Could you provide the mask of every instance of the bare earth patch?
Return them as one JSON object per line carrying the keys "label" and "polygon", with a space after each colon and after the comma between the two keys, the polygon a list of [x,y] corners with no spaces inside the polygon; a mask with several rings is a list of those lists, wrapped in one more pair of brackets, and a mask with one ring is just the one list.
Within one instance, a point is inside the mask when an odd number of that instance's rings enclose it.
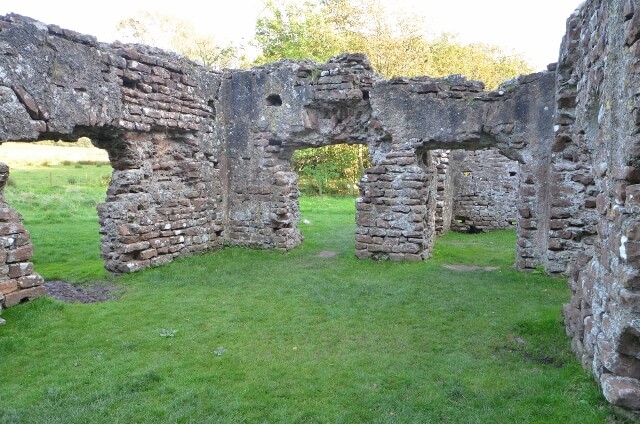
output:
{"label": "bare earth patch", "polygon": [[474,271],[493,271],[501,269],[498,267],[486,266],[484,267],[478,266],[456,265],[452,264],[444,264],[443,267],[450,270],[461,271],[465,272]]}
{"label": "bare earth patch", "polygon": [[102,302],[119,298],[124,292],[123,288],[111,285],[98,285],[100,284],[78,286],[61,280],[53,280],[49,281],[45,281],[44,285],[47,291],[48,295],[62,301],[71,303],[72,302],[89,303]]}
{"label": "bare earth patch", "polygon": [[315,256],[320,257],[325,259],[328,259],[333,257],[337,255],[337,252],[333,251],[322,251]]}

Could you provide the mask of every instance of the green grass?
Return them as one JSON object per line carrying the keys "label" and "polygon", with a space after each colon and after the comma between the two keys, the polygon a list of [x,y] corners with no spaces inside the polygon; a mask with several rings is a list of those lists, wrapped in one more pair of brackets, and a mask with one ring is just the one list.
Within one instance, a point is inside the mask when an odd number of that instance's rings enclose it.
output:
{"label": "green grass", "polygon": [[65,279],[75,282],[79,282],[108,276],[99,255],[99,240],[96,204],[104,202],[106,189],[112,170],[109,166],[83,165],[79,163],[71,165],[62,165],[37,168],[12,170],[10,176],[12,183],[5,188],[5,199],[21,213],[35,247],[33,261],[39,272],[48,279]]}
{"label": "green grass", "polygon": [[[359,261],[354,258],[354,199],[302,198],[304,244],[291,252],[283,253],[235,248],[179,260],[166,266],[114,279],[126,292],[120,300],[97,304],[66,304],[47,298],[17,306],[2,313],[8,324],[0,329],[0,423],[264,422],[409,423],[605,423],[611,412],[590,377],[584,372],[570,350],[560,317],[561,304],[568,300],[566,281],[513,271],[515,235],[509,231],[474,235],[448,234],[437,242],[432,260],[421,263]],[[57,268],[45,258],[56,243],[40,248],[37,266],[41,272],[72,280],[79,277],[70,264]],[[442,268],[443,263],[499,266],[498,271],[458,272]],[[90,251],[98,242],[92,226],[81,224],[92,244],[74,249]],[[339,253],[328,260],[315,255],[327,249]],[[47,239],[37,234],[47,227],[32,227],[34,241]],[[86,275],[100,280],[104,274],[86,269]]]}

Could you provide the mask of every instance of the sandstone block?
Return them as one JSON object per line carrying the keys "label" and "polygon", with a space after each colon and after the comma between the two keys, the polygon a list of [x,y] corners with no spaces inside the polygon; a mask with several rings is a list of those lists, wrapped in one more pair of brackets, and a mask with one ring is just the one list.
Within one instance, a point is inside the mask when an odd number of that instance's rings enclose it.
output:
{"label": "sandstone block", "polygon": [[18,248],[7,251],[7,260],[6,258],[7,263],[26,262],[32,257],[33,253],[33,245],[27,245]]}
{"label": "sandstone block", "polygon": [[139,241],[141,242],[130,243],[132,244],[127,244],[123,246],[122,251],[124,253],[129,253],[133,252],[140,251],[147,249],[150,247],[150,243],[147,241]]}
{"label": "sandstone block", "polygon": [[150,259],[158,255],[158,253],[156,249],[150,248],[152,249],[147,249],[142,251],[138,254],[138,258],[141,260],[145,260]]}
{"label": "sandstone block", "polygon": [[358,259],[367,259],[372,257],[372,253],[370,251],[362,249],[357,249],[355,253],[355,254]]}
{"label": "sandstone block", "polygon": [[635,13],[631,19],[625,23],[626,40],[626,44],[629,46],[633,45],[640,37],[640,13]]}
{"label": "sandstone block", "polygon": [[636,205],[640,204],[640,184],[636,184],[632,185],[625,186],[625,200],[628,205]]}
{"label": "sandstone block", "polygon": [[43,283],[43,279],[40,275],[36,274],[31,274],[33,275],[29,275],[21,277],[17,280],[18,285],[21,289],[25,289],[40,285]]}
{"label": "sandstone block", "polygon": [[7,281],[0,281],[0,294],[6,295],[15,291],[18,290],[17,280],[9,280]]}
{"label": "sandstone block", "polygon": [[640,380],[632,378],[616,376],[612,374],[603,374],[601,380],[604,396],[611,404],[629,409],[640,409]]}
{"label": "sandstone block", "polygon": [[624,244],[624,248],[620,247],[620,251],[626,263],[636,268],[640,268],[640,242],[633,241],[629,241]]}
{"label": "sandstone block", "polygon": [[5,301],[4,303],[6,307],[11,307],[16,305],[26,300],[30,300],[46,295],[46,290],[44,286],[35,286],[27,289],[15,291],[5,295]]}

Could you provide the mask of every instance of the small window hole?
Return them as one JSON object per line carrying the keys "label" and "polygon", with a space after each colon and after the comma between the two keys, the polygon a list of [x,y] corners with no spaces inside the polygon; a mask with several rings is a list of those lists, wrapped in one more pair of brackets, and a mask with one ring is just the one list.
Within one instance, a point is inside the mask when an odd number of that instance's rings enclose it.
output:
{"label": "small window hole", "polygon": [[279,94],[270,94],[266,99],[266,104],[269,106],[281,106],[282,104],[282,100]]}

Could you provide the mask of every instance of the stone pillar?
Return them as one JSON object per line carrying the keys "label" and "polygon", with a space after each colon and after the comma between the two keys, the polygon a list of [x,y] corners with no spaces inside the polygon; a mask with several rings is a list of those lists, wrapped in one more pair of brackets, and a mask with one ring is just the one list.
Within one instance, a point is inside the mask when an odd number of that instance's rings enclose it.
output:
{"label": "stone pillar", "polygon": [[548,239],[548,221],[550,200],[548,178],[551,159],[551,146],[554,138],[555,90],[555,72],[543,72],[519,77],[515,81],[506,83],[498,90],[497,94],[504,93],[505,101],[492,103],[493,107],[483,128],[495,136],[499,142],[498,147],[502,154],[520,163],[519,171],[513,168],[511,172],[517,172],[518,187],[514,202],[516,206],[517,231],[516,267],[521,270],[534,269],[539,266],[546,267]]}
{"label": "stone pillar", "polygon": [[420,151],[417,156],[412,146],[411,148],[390,151],[382,160],[374,160],[374,166],[366,171],[360,186],[360,196],[356,202],[356,256],[361,259],[422,260],[430,256],[435,237],[435,166],[428,151]]}
{"label": "stone pillar", "polygon": [[262,134],[258,132],[250,135],[252,139],[243,150],[230,149],[232,153],[228,160],[229,164],[228,175],[230,189],[227,202],[227,213],[228,243],[235,246],[285,250],[296,247],[302,242],[303,238],[297,226],[300,216],[298,203],[299,193],[297,186],[298,175],[291,171],[289,161],[279,157],[282,149],[280,143],[269,138],[267,133]]}
{"label": "stone pillar", "polygon": [[106,260],[105,267],[112,272],[119,273],[136,271],[149,266],[155,266],[167,263],[178,256],[221,247],[223,243],[222,197],[218,163],[219,159],[215,151],[204,150],[201,134],[191,134],[167,132],[126,132],[119,139],[96,142],[99,146],[108,150],[114,170],[105,203],[98,205],[98,213],[102,235],[102,256]]}
{"label": "stone pillar", "polygon": [[523,162],[519,167],[516,210],[517,226],[516,267],[520,270],[533,270],[541,266],[551,273],[548,267],[548,238],[550,222],[548,218],[552,204],[556,204],[561,200],[550,195],[553,186],[548,183],[550,172],[552,133],[548,137],[531,139],[527,149],[523,149],[522,154]]}
{"label": "stone pillar", "polygon": [[432,156],[436,170],[437,178],[436,189],[435,230],[437,235],[441,235],[447,232],[450,228],[452,223],[453,201],[454,191],[453,174],[451,164],[451,150],[433,150]]}
{"label": "stone pillar", "polygon": [[[29,261],[33,253],[33,246],[30,241],[30,235],[23,225],[21,216],[4,201],[4,188],[9,176],[9,169],[7,165],[0,163],[0,314],[3,307],[10,307],[27,300],[39,297],[45,294],[42,277],[33,272],[33,264]],[[0,324],[5,323],[0,318]]]}

